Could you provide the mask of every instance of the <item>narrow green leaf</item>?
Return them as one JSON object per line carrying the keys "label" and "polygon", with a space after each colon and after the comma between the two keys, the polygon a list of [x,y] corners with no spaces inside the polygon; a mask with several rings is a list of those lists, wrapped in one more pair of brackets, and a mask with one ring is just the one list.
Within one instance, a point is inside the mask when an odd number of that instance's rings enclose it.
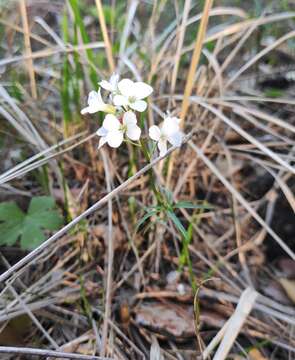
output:
{"label": "narrow green leaf", "polygon": [[151,210],[153,211],[150,211],[141,218],[137,223],[135,230],[137,232],[138,230],[145,222],[146,221],[151,217],[152,217],[152,216],[157,214],[157,211]]}
{"label": "narrow green leaf", "polygon": [[183,237],[185,240],[187,237],[187,232],[186,230],[179,219],[175,214],[175,213],[171,211],[167,211],[167,215],[172,221],[176,227]]}
{"label": "narrow green leaf", "polygon": [[178,209],[182,208],[187,209],[198,209],[209,210],[215,208],[211,205],[207,204],[195,204],[190,202],[184,201],[179,201],[181,202],[177,202],[174,206],[173,204],[173,208]]}

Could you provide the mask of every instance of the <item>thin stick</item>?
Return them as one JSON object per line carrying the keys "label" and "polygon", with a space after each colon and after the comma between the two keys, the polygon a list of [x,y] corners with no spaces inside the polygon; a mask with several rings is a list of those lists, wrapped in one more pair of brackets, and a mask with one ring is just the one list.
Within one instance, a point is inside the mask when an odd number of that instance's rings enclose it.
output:
{"label": "thin stick", "polygon": [[115,68],[115,66],[112,52],[112,48],[110,40],[108,34],[106,24],[103,10],[101,2],[101,0],[95,0],[98,13],[99,20],[102,32],[104,43],[105,45],[107,58],[109,66],[111,73],[113,73]]}
{"label": "thin stick", "polygon": [[110,360],[110,358],[104,358],[96,356],[80,355],[81,354],[70,353],[55,351],[40,349],[31,348],[25,347],[10,347],[0,346],[0,353],[12,354],[21,355],[31,355],[31,356],[35,355],[45,357],[51,357],[68,359],[89,360],[105,360],[109,359]]}
{"label": "thin stick", "polygon": [[[20,269],[42,253],[42,251],[52,244],[58,239],[62,236],[67,233],[67,231],[94,212],[103,205],[113,198],[122,191],[126,189],[133,181],[140,177],[152,168],[159,162],[163,159],[170,155],[174,151],[179,147],[172,146],[163,157],[159,156],[140,170],[101,199],[81,214],[75,218],[65,226],[27,255],[15,264],[9,269],[0,275],[0,283],[6,280],[11,275],[16,271]],[[193,131],[184,137],[182,144],[187,143],[192,136],[194,132]]]}
{"label": "thin stick", "polygon": [[25,50],[26,56],[30,56],[29,57],[26,62],[30,79],[30,84],[32,97],[37,100],[37,90],[35,76],[33,61],[31,57],[32,52],[31,48],[30,35],[30,31],[29,27],[25,0],[20,0],[20,9],[22,20],[24,31],[24,36]]}
{"label": "thin stick", "polygon": [[[202,16],[199,28],[192,58],[189,71],[187,78],[186,83],[182,105],[180,117],[182,121],[180,122],[183,127],[185,117],[187,113],[190,103],[189,98],[191,95],[194,83],[195,75],[197,67],[200,57],[203,43],[206,33],[207,26],[209,17],[209,13],[213,3],[213,0],[206,0],[204,7]],[[169,188],[175,160],[175,154],[171,156],[171,157],[168,169],[167,180],[166,184]]]}

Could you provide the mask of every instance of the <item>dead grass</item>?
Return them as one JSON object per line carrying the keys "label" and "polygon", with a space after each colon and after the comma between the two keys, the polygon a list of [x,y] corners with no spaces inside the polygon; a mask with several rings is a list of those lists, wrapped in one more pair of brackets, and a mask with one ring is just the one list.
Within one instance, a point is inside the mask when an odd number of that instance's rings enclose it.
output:
{"label": "dead grass", "polygon": [[[247,18],[247,12],[237,7],[214,6],[207,0],[203,18],[193,1],[185,1],[183,9],[179,3],[170,1],[154,2],[153,6],[135,1],[120,8],[116,0],[107,11],[119,9],[119,17],[113,19],[112,28],[99,0],[92,3],[93,11],[85,7],[81,11],[91,41],[87,44],[81,37],[81,31],[76,26],[68,4],[46,3],[48,14],[44,16],[36,2],[26,3],[21,1],[23,27],[13,21],[17,6],[13,4],[2,10],[1,28],[7,37],[2,39],[0,67],[5,69],[0,83],[0,136],[4,161],[0,178],[1,200],[14,200],[26,207],[28,197],[46,192],[37,176],[46,165],[48,177],[48,190],[68,217],[66,225],[36,249],[27,254],[14,246],[1,248],[0,345],[47,349],[53,357],[55,351],[121,359],[170,359],[209,358],[209,353],[216,359],[230,358],[255,359],[293,359],[295,346],[294,271],[294,179],[295,143],[294,84],[291,80],[274,98],[262,81],[277,78],[273,74],[277,71],[284,77],[295,54],[285,44],[294,38],[294,11],[263,14],[256,18]],[[84,106],[87,92],[92,89],[90,71],[95,71],[99,78],[107,77],[114,68],[123,76],[150,81],[155,89],[147,116],[147,124],[158,123],[166,110],[183,115],[183,129],[187,136],[180,150],[172,148],[164,159],[154,158],[149,165],[134,149],[131,157],[126,149],[96,151],[98,118],[81,119],[76,109]],[[143,209],[156,203],[148,187],[150,168],[154,172],[157,183],[164,188],[168,185],[174,201],[207,201],[215,207],[202,213],[180,208],[178,215],[185,226],[192,228],[192,237],[188,247],[191,267],[186,263],[180,272],[183,240],[169,220],[154,218],[136,233],[136,224],[143,215]],[[79,95],[69,105],[71,120],[68,135],[64,137],[60,92],[65,56],[69,62],[74,93]],[[60,28],[63,5],[67,11],[72,43],[64,41]],[[272,27],[277,34],[271,45],[263,46],[260,41]],[[197,294],[192,290],[191,273],[199,287]],[[22,359],[26,355],[12,353],[5,358]],[[17,150],[22,154],[15,160],[12,153]],[[169,165],[167,159],[174,151],[175,155]],[[93,50],[95,62],[86,53]],[[17,97],[14,89],[19,89],[22,98]],[[193,309],[197,300],[200,310]],[[36,23],[33,15],[42,17]],[[195,31],[201,19],[200,32]],[[281,59],[276,64],[276,53]]]}

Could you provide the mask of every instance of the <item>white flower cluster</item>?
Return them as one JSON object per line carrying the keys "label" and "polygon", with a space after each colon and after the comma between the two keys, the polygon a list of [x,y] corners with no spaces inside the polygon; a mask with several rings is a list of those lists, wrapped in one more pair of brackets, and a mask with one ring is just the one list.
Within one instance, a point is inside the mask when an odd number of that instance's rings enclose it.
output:
{"label": "white flower cluster", "polygon": [[[134,82],[129,79],[123,79],[119,81],[119,75],[113,74],[109,81],[104,80],[99,83],[100,87],[98,91],[91,91],[88,97],[88,106],[81,111],[81,115],[88,113],[92,114],[101,111],[107,113],[104,119],[102,126],[97,130],[97,135],[101,137],[99,143],[99,148],[106,143],[111,147],[116,148],[121,145],[125,137],[133,141],[139,141],[141,134],[141,130],[137,123],[136,115],[134,111],[143,112],[147,109],[147,103],[144,99],[148,97],[153,92],[153,88],[149,85],[143,82]],[[165,155],[167,151],[167,142],[175,146],[180,146],[182,141],[183,135],[179,128],[180,118],[167,116],[160,126],[151,126],[149,130],[149,137],[156,142],[161,156]],[[110,92],[110,96],[111,104],[105,103],[102,98],[101,93],[101,88]]]}

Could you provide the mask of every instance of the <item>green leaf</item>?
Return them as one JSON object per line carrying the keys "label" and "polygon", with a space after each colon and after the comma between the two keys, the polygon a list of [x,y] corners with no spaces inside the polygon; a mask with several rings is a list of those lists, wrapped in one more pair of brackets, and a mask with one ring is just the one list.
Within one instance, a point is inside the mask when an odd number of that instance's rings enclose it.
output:
{"label": "green leaf", "polygon": [[141,218],[137,223],[135,231],[136,233],[141,226],[142,225],[151,217],[152,217],[152,216],[157,214],[157,212],[158,211],[152,210],[150,211]]}
{"label": "green leaf", "polygon": [[184,201],[179,201],[181,202],[177,202],[173,207],[174,208],[195,209],[202,209],[206,210],[209,209],[213,209],[213,206],[212,206],[208,204],[194,204],[190,202]]}
{"label": "green leaf", "polygon": [[55,202],[53,198],[48,196],[41,196],[39,197],[35,197],[31,200],[28,211],[28,214],[31,215],[42,212],[44,212],[51,209],[55,206]]}
{"label": "green leaf", "polygon": [[23,218],[25,215],[24,214],[15,203],[9,202],[4,202],[0,204],[0,221],[18,221],[18,219],[23,219]]}
{"label": "green leaf", "polygon": [[185,239],[187,239],[187,232],[186,230],[179,219],[175,214],[175,213],[171,211],[167,211],[167,215],[172,221],[176,227],[183,237]]}
{"label": "green leaf", "polygon": [[40,196],[32,199],[29,206],[27,214],[23,213],[21,209],[14,203],[6,202],[0,204],[0,244],[12,245],[16,243],[19,238],[22,249],[33,249],[43,242],[45,239],[44,230],[57,230],[62,223],[62,219],[59,213],[55,208],[55,202],[52,197]]}
{"label": "green leaf", "polygon": [[25,249],[33,249],[35,248],[45,240],[45,238],[44,234],[39,226],[39,224],[31,221],[25,221],[24,226],[22,230],[22,234],[20,243],[22,248]]}

